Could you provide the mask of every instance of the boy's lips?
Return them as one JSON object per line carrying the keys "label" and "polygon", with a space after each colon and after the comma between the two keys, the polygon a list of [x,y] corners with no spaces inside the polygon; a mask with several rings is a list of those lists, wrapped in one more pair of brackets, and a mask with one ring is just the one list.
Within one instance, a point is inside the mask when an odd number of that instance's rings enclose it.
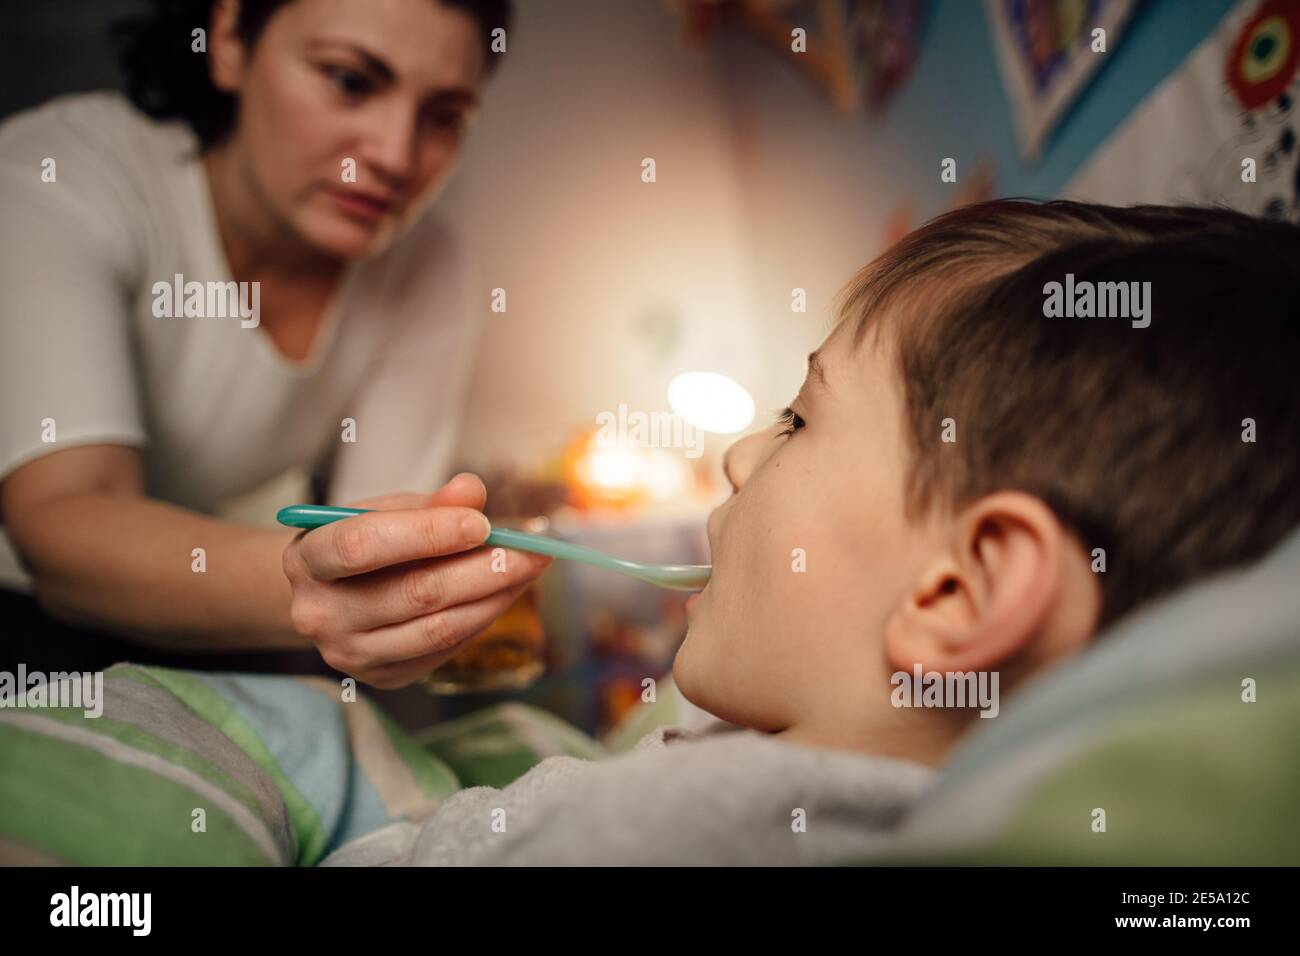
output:
{"label": "boy's lips", "polygon": [[[716,536],[714,523],[720,508],[714,508],[709,515],[705,527],[705,535],[708,546],[714,573],[716,573],[716,557],[717,549],[715,544]],[[698,603],[708,586],[707,582],[704,588],[690,595],[683,604],[683,609],[688,615],[694,606]]]}

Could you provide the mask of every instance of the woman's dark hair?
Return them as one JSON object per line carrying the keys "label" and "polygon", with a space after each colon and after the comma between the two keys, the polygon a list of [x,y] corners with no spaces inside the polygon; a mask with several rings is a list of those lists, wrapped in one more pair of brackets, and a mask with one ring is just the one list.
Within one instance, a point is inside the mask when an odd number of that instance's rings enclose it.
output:
{"label": "woman's dark hair", "polygon": [[[126,83],[126,92],[134,104],[145,113],[159,119],[183,118],[188,122],[205,149],[220,142],[232,131],[236,118],[237,98],[218,90],[210,80],[207,57],[192,52],[193,31],[200,27],[207,31],[216,0],[153,0],[153,9],[145,15],[115,24],[113,33]],[[477,22],[485,54],[485,74],[491,76],[497,65],[499,55],[491,52],[492,31],[499,27],[509,30],[512,13],[512,0],[429,0],[466,13]],[[251,48],[275,12],[292,0],[240,0],[237,31],[242,41]]]}

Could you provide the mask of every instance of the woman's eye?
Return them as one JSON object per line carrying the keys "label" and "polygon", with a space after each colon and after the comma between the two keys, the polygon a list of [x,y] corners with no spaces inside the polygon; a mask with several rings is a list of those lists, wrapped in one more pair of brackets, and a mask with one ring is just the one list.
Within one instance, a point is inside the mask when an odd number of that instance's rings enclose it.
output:
{"label": "woman's eye", "polygon": [[455,133],[460,133],[466,124],[464,112],[457,110],[443,110],[430,113],[427,118],[435,129]]}
{"label": "woman's eye", "polygon": [[785,426],[782,435],[791,435],[796,431],[803,428],[806,424],[802,417],[791,408],[787,407],[778,414],[778,423]]}
{"label": "woman's eye", "polygon": [[337,88],[347,96],[356,98],[372,91],[372,83],[363,75],[350,69],[338,67],[331,67],[324,70]]}

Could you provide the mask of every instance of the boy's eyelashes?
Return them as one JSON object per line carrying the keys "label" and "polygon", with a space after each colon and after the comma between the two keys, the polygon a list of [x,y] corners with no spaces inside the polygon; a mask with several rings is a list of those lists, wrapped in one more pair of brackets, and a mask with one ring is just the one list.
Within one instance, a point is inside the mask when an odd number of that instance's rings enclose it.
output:
{"label": "boy's eyelashes", "polygon": [[803,428],[806,424],[803,418],[790,407],[788,406],[777,414],[777,423],[786,426],[781,433],[783,435],[791,435],[796,431]]}

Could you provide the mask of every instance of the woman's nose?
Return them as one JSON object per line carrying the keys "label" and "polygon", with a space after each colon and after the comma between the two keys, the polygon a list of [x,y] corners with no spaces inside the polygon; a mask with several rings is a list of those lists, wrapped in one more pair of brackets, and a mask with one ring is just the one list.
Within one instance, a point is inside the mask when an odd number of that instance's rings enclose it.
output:
{"label": "woman's nose", "polygon": [[413,115],[407,110],[393,110],[386,113],[382,122],[376,123],[368,132],[364,156],[370,166],[390,185],[399,187],[411,178],[416,165],[416,155],[418,132],[418,116]]}
{"label": "woman's nose", "polygon": [[723,463],[724,474],[735,493],[740,490],[765,455],[765,449],[769,449],[779,426],[772,427],[745,437],[733,443],[724,454]]}

